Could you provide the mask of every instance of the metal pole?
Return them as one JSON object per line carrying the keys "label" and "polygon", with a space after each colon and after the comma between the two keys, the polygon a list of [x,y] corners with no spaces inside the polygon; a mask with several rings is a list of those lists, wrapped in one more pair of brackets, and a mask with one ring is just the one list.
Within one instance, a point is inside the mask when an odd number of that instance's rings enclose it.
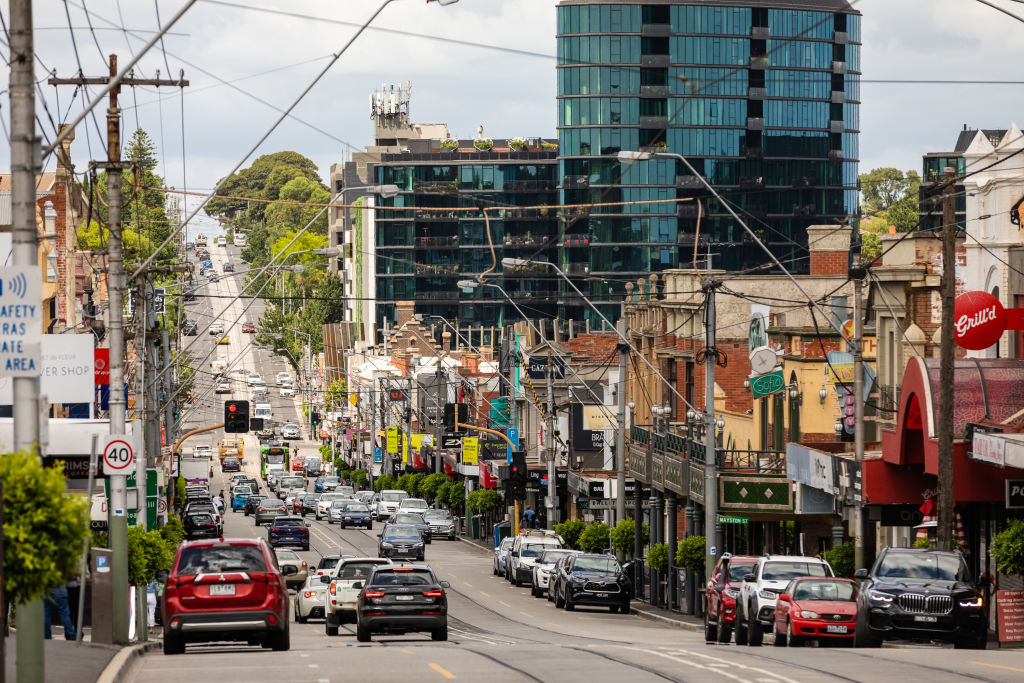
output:
{"label": "metal pole", "polygon": [[547,529],[553,529],[556,522],[557,507],[555,507],[556,489],[555,446],[554,432],[555,428],[552,354],[549,347],[546,372],[547,394],[548,449],[547,472],[547,499],[546,503],[547,515],[546,525]]}
{"label": "metal pole", "polygon": [[671,610],[675,608],[677,599],[676,590],[677,586],[675,557],[677,548],[677,500],[675,492],[665,491],[666,520],[666,539],[668,554],[667,606]]}
{"label": "metal pole", "polygon": [[943,259],[940,360],[938,434],[938,520],[937,536],[939,549],[952,550],[954,501],[953,492],[953,441],[955,362],[953,318],[954,314],[956,257],[955,250],[956,229],[954,171],[952,167],[945,167],[944,172],[942,255]]}
{"label": "metal pole", "polygon": [[705,409],[704,413],[706,429],[705,438],[705,516],[706,551],[705,576],[711,576],[717,557],[717,553],[720,546],[721,530],[718,521],[717,464],[715,428],[715,370],[716,354],[709,353],[716,347],[716,315],[715,290],[719,283],[714,280],[705,285],[706,298],[705,303],[705,348],[706,352],[705,369]]}
{"label": "metal pole", "polygon": [[[76,642],[82,642],[84,636],[83,629],[87,569],[89,560],[90,548],[88,543],[83,552],[79,579],[80,587],[78,598],[78,605],[76,629]],[[91,441],[91,451],[87,489],[86,488],[88,500],[91,504],[95,482],[95,476],[97,468],[97,462],[98,436],[94,434]]]}
{"label": "metal pole", "polygon": [[410,376],[408,377],[405,407],[405,416],[406,426],[403,444],[402,446],[403,464],[408,466],[407,457],[411,449],[412,423],[412,406],[413,386],[415,381],[413,372],[412,359],[410,359]]}
{"label": "metal pole", "polygon": [[[616,431],[616,483],[617,495],[615,504],[616,522],[626,519],[626,502],[625,491],[626,469],[625,437],[626,421],[626,379],[629,348],[620,342],[618,346],[619,354],[618,385],[616,389],[618,427]],[[623,301],[621,308],[620,318],[618,322],[618,331],[620,338],[625,337],[626,333],[626,307]]]}
{"label": "metal pole", "polygon": [[[370,464],[368,468],[369,480],[371,488],[373,488],[374,479],[373,474],[373,468],[375,464],[376,444],[376,414],[377,410],[376,397],[376,378],[374,374],[372,378],[372,383],[370,393],[370,456]],[[382,467],[381,475],[385,474]]]}
{"label": "metal pole", "polygon": [[[107,155],[110,166],[107,170],[108,198],[108,254],[110,385],[109,410],[111,435],[126,435],[125,421],[124,346],[123,315],[125,283],[122,249],[120,145],[120,111],[118,107],[119,86],[110,90],[107,118]],[[112,553],[112,608],[113,622],[112,637],[115,644],[129,643],[128,633],[129,603],[127,544],[127,476],[113,474],[110,478],[110,502],[108,508],[109,541]],[[117,55],[109,55],[110,77],[117,76]]]}
{"label": "metal pole", "polygon": [[[854,304],[853,311],[854,333],[853,345],[854,369],[854,397],[855,419],[854,431],[855,457],[858,464],[862,465],[864,457],[864,405],[863,400],[864,386],[862,340],[863,334],[863,312],[862,293],[864,272],[859,263],[851,275],[854,276]],[[863,507],[863,497],[861,496],[855,501],[854,516],[854,568],[862,568],[867,566],[865,548],[865,523]]]}
{"label": "metal pole", "polygon": [[[10,131],[12,186],[12,260],[15,267],[38,267],[38,234],[36,222],[36,175],[39,163],[39,142],[35,132],[34,54],[32,8],[31,0],[10,0]],[[43,625],[43,601],[36,599],[17,605],[18,635],[16,649],[18,681],[44,680]],[[15,449],[38,453],[40,409],[39,400],[39,380],[37,376],[13,377],[13,445]],[[28,303],[42,308],[42,299]]]}
{"label": "metal pole", "polygon": [[[135,462],[136,492],[136,521],[135,526],[145,528],[146,524],[146,456],[150,455],[151,438],[148,408],[146,398],[146,332],[150,318],[148,287],[149,273],[143,273],[136,283],[135,310],[136,315],[135,338],[135,425],[143,427],[142,453],[137,453]],[[136,605],[136,632],[142,641],[140,628],[143,624]],[[138,596],[138,587],[136,587],[136,599]]]}
{"label": "metal pole", "polygon": [[[166,431],[166,443],[169,444],[173,443],[175,439],[174,420],[174,401],[167,401],[165,406],[164,423],[164,427]],[[171,357],[169,337],[169,332],[165,325],[162,334],[162,341],[164,364],[165,368],[169,368],[171,364]],[[163,375],[164,379],[164,395],[170,395],[170,388],[173,384],[176,378]]]}
{"label": "metal pole", "polygon": [[437,369],[435,379],[434,402],[434,440],[433,449],[435,464],[435,472],[439,473],[443,471],[441,448],[443,421],[443,404],[447,402],[441,400],[441,392],[444,392],[445,399],[447,399],[447,378],[442,372],[443,357],[438,353],[437,360]]}

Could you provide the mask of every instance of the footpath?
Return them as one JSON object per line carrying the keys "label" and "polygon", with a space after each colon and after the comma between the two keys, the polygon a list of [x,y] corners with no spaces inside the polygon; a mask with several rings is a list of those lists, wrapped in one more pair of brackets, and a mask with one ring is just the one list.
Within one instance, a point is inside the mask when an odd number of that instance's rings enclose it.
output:
{"label": "footpath", "polygon": [[[160,641],[152,639],[146,643],[124,646],[91,643],[87,641],[79,642],[64,640],[60,628],[54,628],[56,639],[44,641],[45,683],[114,683],[122,678],[136,658],[148,651],[160,647]],[[17,635],[13,631],[5,641],[5,681],[17,681]]]}

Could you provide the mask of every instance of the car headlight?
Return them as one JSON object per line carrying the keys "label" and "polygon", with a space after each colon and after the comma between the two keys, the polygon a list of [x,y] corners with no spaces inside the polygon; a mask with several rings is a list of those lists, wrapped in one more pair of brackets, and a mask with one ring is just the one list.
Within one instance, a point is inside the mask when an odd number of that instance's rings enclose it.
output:
{"label": "car headlight", "polygon": [[960,600],[958,605],[962,608],[981,608],[983,604],[983,600],[981,596],[976,596],[978,597],[969,598],[965,600]]}
{"label": "car headlight", "polygon": [[725,596],[733,599],[737,599],[739,597],[740,593],[739,589],[733,588],[725,588],[723,592]]}
{"label": "car headlight", "polygon": [[761,589],[758,593],[758,597],[767,600],[777,600],[778,594],[772,591],[764,589]]}
{"label": "car headlight", "polygon": [[394,547],[393,544],[387,542],[383,542],[380,547],[387,549],[391,549]]}
{"label": "car headlight", "polygon": [[892,603],[894,599],[893,595],[873,589],[868,591],[868,598],[872,601],[881,604],[887,605]]}
{"label": "car headlight", "polygon": [[581,584],[585,583],[585,579],[573,575],[569,577],[570,582],[574,584]]}
{"label": "car headlight", "polygon": [[820,615],[816,612],[808,610],[796,610],[793,615],[799,618],[810,619],[819,619]]}

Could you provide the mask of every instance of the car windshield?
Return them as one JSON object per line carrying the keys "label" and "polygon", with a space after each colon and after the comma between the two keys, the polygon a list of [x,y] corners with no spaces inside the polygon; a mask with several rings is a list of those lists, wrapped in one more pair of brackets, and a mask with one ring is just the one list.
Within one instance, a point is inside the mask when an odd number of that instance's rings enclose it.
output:
{"label": "car windshield", "polygon": [[267,568],[263,554],[257,545],[240,545],[218,544],[213,546],[195,546],[182,549],[178,564],[177,574],[182,575],[195,575],[205,573],[238,572],[266,572]]}
{"label": "car windshield", "polygon": [[317,566],[317,570],[328,570],[332,569],[337,566],[340,561],[341,557],[332,557],[326,556],[321,558],[321,559]]}
{"label": "car windshield", "polygon": [[210,523],[214,521],[212,515],[204,513],[197,513],[189,516],[190,521],[193,523]]}
{"label": "car windshield", "polygon": [[419,515],[406,513],[404,514],[399,514],[395,515],[394,522],[400,524],[421,524],[425,522]]}
{"label": "car windshield", "polygon": [[570,554],[573,554],[569,551],[563,550],[546,550],[540,556],[538,562],[544,564],[554,564],[557,560]]}
{"label": "car windshield", "polygon": [[512,546],[514,539],[511,537],[505,537],[501,543],[500,549],[506,551]]}
{"label": "car windshield", "polygon": [[407,499],[402,502],[402,507],[406,509],[424,509],[428,508],[427,502],[423,500],[413,499]]}
{"label": "car windshield", "polygon": [[612,557],[579,557],[576,561],[573,567],[573,571],[578,571],[608,573],[617,573],[621,572],[621,568],[617,560]]}
{"label": "car windshield", "polygon": [[331,508],[336,509],[344,509],[349,503],[345,500],[332,500],[331,503]]}
{"label": "car windshield", "polygon": [[404,494],[396,492],[388,492],[382,494],[381,499],[387,502],[401,502],[404,498]]}
{"label": "car windshield", "polygon": [[274,500],[272,501],[269,500],[260,504],[260,510],[277,510],[284,509],[285,507],[284,503],[279,501]]}
{"label": "car windshield", "polygon": [[450,521],[452,517],[450,512],[446,510],[427,510],[422,515],[425,520],[434,521]]}
{"label": "car windshield", "polygon": [[305,589],[310,590],[325,590],[326,586],[321,582],[320,576],[310,576],[307,580],[305,585]]}
{"label": "car windshield", "polygon": [[339,501],[344,500],[348,497],[346,495],[339,493],[326,493],[322,495],[320,500],[327,501]]}
{"label": "car windshield", "polygon": [[804,576],[829,576],[824,563],[816,562],[782,561],[777,562],[766,562],[763,567],[761,578],[765,580],[780,581],[785,581]]}
{"label": "car windshield", "polygon": [[269,465],[278,465],[283,464],[285,458],[284,454],[279,452],[275,453],[272,452],[265,455],[265,462]]}
{"label": "car windshield", "polygon": [[383,535],[383,539],[420,539],[420,533],[416,527],[405,525],[388,526]]}
{"label": "car windshield", "polygon": [[346,485],[344,486],[338,486],[337,491],[346,495],[350,496],[354,495],[354,487]]}
{"label": "car windshield", "polygon": [[754,567],[754,563],[730,563],[728,569],[728,581],[733,582],[741,581],[746,574],[753,572]]}
{"label": "car windshield", "polygon": [[360,503],[355,504],[350,504],[346,505],[345,510],[347,512],[351,512],[366,513],[370,511],[367,505]]}
{"label": "car windshield", "polygon": [[426,569],[404,568],[398,568],[379,571],[374,574],[372,581],[372,585],[377,586],[386,586],[391,585],[395,586],[412,585],[434,585],[436,582],[431,571]]}
{"label": "car windshield", "polygon": [[282,477],[280,481],[281,486],[287,489],[294,487],[301,487],[305,483],[305,479],[302,477],[293,476],[289,477]]}
{"label": "car windshield", "polygon": [[550,546],[546,544],[522,544],[520,551],[520,557],[539,557],[542,552]]}
{"label": "car windshield", "polygon": [[352,581],[361,580],[365,580],[369,575],[372,570],[378,564],[366,562],[356,562],[352,563],[345,563],[339,570],[337,577],[340,580]]}
{"label": "car windshield", "polygon": [[279,527],[296,527],[303,526],[303,522],[301,520],[289,518],[283,519],[276,519],[274,522],[274,526]]}
{"label": "car windshield", "polygon": [[810,580],[798,581],[794,587],[792,596],[796,600],[803,600],[840,601],[849,602],[855,600],[855,586],[851,583],[844,581]]}
{"label": "car windshield", "polygon": [[289,550],[276,550],[276,555],[279,560],[294,561],[299,561],[300,559],[296,552]]}
{"label": "car windshield", "polygon": [[876,569],[876,575],[880,577],[895,578],[930,579],[948,581],[970,581],[970,574],[965,564],[959,556],[935,553],[887,552]]}
{"label": "car windshield", "polygon": [[321,483],[324,484],[336,483],[340,481],[340,478],[336,476],[327,476],[321,478]]}

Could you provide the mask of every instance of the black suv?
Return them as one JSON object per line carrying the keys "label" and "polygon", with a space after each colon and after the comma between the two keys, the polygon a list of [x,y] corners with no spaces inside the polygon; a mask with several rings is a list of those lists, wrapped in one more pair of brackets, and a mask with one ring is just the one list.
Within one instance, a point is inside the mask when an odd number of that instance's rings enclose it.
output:
{"label": "black suv", "polygon": [[[449,587],[448,582],[438,580],[428,565],[400,565],[382,564],[374,567],[358,595],[356,607],[357,625],[357,641],[369,642],[373,633],[393,633],[422,632],[429,631],[433,641],[446,641],[448,636],[447,619],[447,601],[445,589]],[[358,581],[353,587],[360,588]]]}
{"label": "black suv", "polygon": [[556,565],[558,573],[549,580],[555,581],[554,598],[556,606],[571,611],[578,605],[597,606],[607,606],[612,613],[620,612],[628,614],[630,610],[631,584],[625,570],[613,556],[597,554],[579,554],[569,556]]}
{"label": "black suv", "polygon": [[858,569],[854,577],[863,581],[857,600],[856,643],[857,647],[879,647],[884,639],[913,638],[953,642],[956,648],[985,649],[987,637],[987,624],[981,595],[971,580],[969,570],[960,552],[901,548],[886,548],[879,556],[870,572],[866,569]]}
{"label": "black suv", "polygon": [[189,319],[185,321],[182,327],[182,334],[186,336],[196,336],[198,333],[197,321],[193,319]]}

